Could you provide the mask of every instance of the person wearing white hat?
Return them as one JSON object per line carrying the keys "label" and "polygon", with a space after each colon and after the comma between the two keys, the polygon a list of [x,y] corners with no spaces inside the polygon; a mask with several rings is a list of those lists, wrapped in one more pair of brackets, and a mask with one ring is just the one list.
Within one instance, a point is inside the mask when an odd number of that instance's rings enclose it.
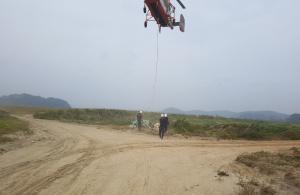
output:
{"label": "person wearing white hat", "polygon": [[168,115],[166,114],[164,114],[165,120],[165,132],[163,133],[166,133],[168,129],[169,124]]}
{"label": "person wearing white hat", "polygon": [[138,130],[140,131],[142,127],[142,123],[143,117],[142,113],[144,112],[140,111],[137,113],[137,122]]}
{"label": "person wearing white hat", "polygon": [[161,141],[163,139],[164,131],[164,115],[162,112],[160,120],[159,132],[159,134]]}
{"label": "person wearing white hat", "polygon": [[162,139],[163,139],[166,132],[167,132],[168,124],[169,126],[168,115],[164,113],[162,115],[161,113],[160,124],[159,131],[159,135],[162,141]]}

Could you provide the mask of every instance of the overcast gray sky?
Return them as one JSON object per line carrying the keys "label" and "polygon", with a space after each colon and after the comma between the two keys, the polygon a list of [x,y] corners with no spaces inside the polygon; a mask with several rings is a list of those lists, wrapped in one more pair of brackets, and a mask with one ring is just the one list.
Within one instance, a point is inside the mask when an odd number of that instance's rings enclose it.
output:
{"label": "overcast gray sky", "polygon": [[248,110],[272,110],[289,113],[300,112],[300,0],[184,0],[187,10],[181,10],[176,2],[178,14],[183,13],[186,19],[186,32],[182,33],[177,30],[163,29],[159,37],[159,54],[158,77],[154,103],[152,99],[156,56],[156,40],[157,26],[153,23],[144,28],[143,0],[117,0],[111,1],[95,0],[0,0],[0,95],[25,92],[36,95],[64,98],[74,107],[86,107],[160,110],[171,106],[186,110],[194,109],[243,111]]}

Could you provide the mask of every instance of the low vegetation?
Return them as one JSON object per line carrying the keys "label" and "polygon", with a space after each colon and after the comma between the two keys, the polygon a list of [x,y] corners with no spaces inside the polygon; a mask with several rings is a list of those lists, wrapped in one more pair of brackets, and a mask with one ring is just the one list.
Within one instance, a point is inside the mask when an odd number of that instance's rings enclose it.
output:
{"label": "low vegetation", "polygon": [[[282,139],[289,140],[300,140],[300,125],[294,124],[268,122],[247,120],[229,119],[220,117],[200,116],[171,115],[169,118],[170,122],[170,129],[169,133],[196,136],[201,136],[216,137],[222,139],[237,139],[260,140]],[[134,111],[115,110],[107,109],[69,109],[65,110],[53,110],[38,112],[33,116],[42,119],[66,121],[67,122],[73,122],[90,124],[111,125],[121,125],[126,126],[130,125],[136,116],[136,112]],[[159,121],[160,113],[144,113],[144,119],[149,120],[152,126]]]}
{"label": "low vegetation", "polygon": [[[135,120],[136,114],[135,112],[121,110],[103,109],[70,109],[66,110],[55,110],[44,112],[38,112],[34,114],[34,118],[53,120],[57,120],[69,122],[74,122],[88,124],[112,125],[127,125],[131,124],[132,121]],[[143,117],[147,118],[147,114]]]}
{"label": "low vegetation", "polygon": [[279,123],[259,121],[243,120],[239,120],[209,117],[205,118],[199,117],[198,122],[194,119],[178,119],[172,123],[174,130],[178,133],[188,134],[193,135],[208,136],[212,136],[224,139],[236,139],[259,140],[283,139],[286,140],[300,140],[300,125],[297,125],[285,123]]}
{"label": "low vegetation", "polygon": [[[300,194],[300,148],[292,148],[288,150],[278,153],[273,153],[262,151],[249,154],[243,154],[237,157],[236,161],[258,172],[261,176],[261,178],[265,178],[266,183],[261,183],[253,179],[249,181],[243,182],[245,181],[239,182],[242,188],[240,193],[241,195],[252,194],[275,194],[277,193],[275,189],[280,192],[288,191],[288,194]],[[266,185],[267,181],[271,181],[272,182]],[[284,187],[284,189],[281,188]]]}
{"label": "low vegetation", "polygon": [[28,123],[11,116],[7,112],[0,110],[0,143],[9,142],[7,141],[12,141],[13,139],[7,135],[13,134],[17,132],[22,132],[26,134],[30,133],[29,126],[28,128]]}
{"label": "low vegetation", "polygon": [[238,194],[239,195],[273,195],[277,194],[276,190],[275,190],[269,185],[262,184],[262,185],[252,180],[253,181],[245,182],[239,182],[240,187],[241,185],[241,189]]}
{"label": "low vegetation", "polygon": [[47,112],[51,110],[55,110],[56,109],[45,108],[29,107],[23,107],[12,106],[8,107],[0,107],[0,110],[13,114],[21,115],[32,114],[39,112]]}

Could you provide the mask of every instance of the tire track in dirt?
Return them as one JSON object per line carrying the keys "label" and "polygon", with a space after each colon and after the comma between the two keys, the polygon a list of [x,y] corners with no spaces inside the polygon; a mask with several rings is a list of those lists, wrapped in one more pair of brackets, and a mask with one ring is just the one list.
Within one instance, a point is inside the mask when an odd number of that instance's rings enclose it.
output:
{"label": "tire track in dirt", "polygon": [[[50,149],[43,155],[37,159],[28,160],[7,166],[0,169],[0,173],[1,191],[10,192],[6,194],[36,194],[41,190],[48,186],[57,179],[61,178],[64,176],[77,172],[78,176],[80,173],[80,169],[83,169],[85,164],[89,161],[90,157],[94,150],[95,145],[92,140],[85,138],[84,137],[84,141],[88,140],[88,147],[75,150],[73,148],[81,141],[82,143],[83,137],[81,136],[71,136],[64,138],[60,138],[60,136],[55,133],[46,131],[46,134],[48,134],[52,137],[57,135],[57,139],[52,140],[45,143]],[[54,163],[58,162],[62,159],[77,154],[81,154],[80,158],[73,163],[67,164],[63,166],[58,168],[54,173],[42,178],[34,179],[34,182],[26,180],[26,178],[35,176],[43,172]],[[4,184],[7,179],[14,180],[6,185]],[[31,126],[37,126],[36,122]],[[45,130],[42,133],[45,137]],[[43,128],[43,126],[39,126],[39,128]],[[41,133],[40,129],[38,133]],[[77,176],[75,174],[74,178]]]}
{"label": "tire track in dirt", "polygon": [[[24,171],[25,170],[31,169],[35,169],[39,168],[39,166],[43,165],[43,163],[57,160],[66,155],[66,153],[69,149],[70,147],[71,146],[67,147],[64,146],[69,145],[65,143],[70,141],[67,140],[64,140],[57,142],[55,148],[51,149],[46,156],[43,157],[39,159],[28,161],[22,162],[5,167],[1,169],[0,170],[0,178],[7,177],[5,176],[11,175],[15,173],[19,173],[18,174]],[[74,154],[76,152],[75,150]],[[79,152],[81,151],[76,151]]]}
{"label": "tire track in dirt", "polygon": [[[79,159],[72,163],[64,165],[58,169],[52,174],[46,176],[32,183],[28,184],[23,187],[24,183],[20,183],[14,182],[12,183],[4,189],[5,191],[11,189],[19,189],[11,194],[37,194],[44,189],[50,186],[54,181],[64,177],[72,175],[72,179],[68,182],[71,184],[80,175],[81,171],[95,160],[100,158],[104,158],[108,156],[133,150],[139,150],[159,148],[169,148],[210,147],[263,147],[261,146],[270,147],[277,146],[278,143],[263,143],[258,145],[253,143],[243,144],[213,144],[191,143],[151,143],[153,142],[145,143],[122,144],[115,146],[108,146],[97,148],[95,142],[90,139],[88,148],[83,149],[67,153],[65,149],[62,149],[64,144],[67,141],[65,140],[49,153],[45,158],[33,161],[32,162],[28,161],[17,164],[0,170],[0,177],[2,179],[11,174],[19,174],[18,177],[22,178],[26,178],[27,171],[31,171],[41,166],[46,162],[58,160],[63,157],[64,157],[78,153],[82,153],[82,155]],[[292,143],[282,143],[281,146],[288,147],[296,146],[300,146],[300,143],[290,142]],[[147,188],[149,181],[149,173],[145,177],[145,188]],[[149,166],[149,159],[147,162],[147,166]],[[134,186],[131,187],[134,189]]]}
{"label": "tire track in dirt", "polygon": [[89,147],[84,150],[82,155],[79,159],[72,163],[67,164],[59,168],[58,170],[51,174],[32,183],[27,186],[19,188],[18,187],[18,191],[17,191],[12,194],[37,194],[42,190],[50,186],[54,181],[64,177],[72,175],[72,179],[68,182],[71,184],[76,179],[83,169],[91,163],[94,158],[93,156],[95,152],[95,148],[94,146],[95,144],[91,141],[90,140]]}
{"label": "tire track in dirt", "polygon": [[164,143],[151,142],[147,143],[142,143],[122,144],[114,146],[106,146],[98,149],[98,150],[102,150],[103,154],[99,155],[100,158],[109,155],[116,153],[129,151],[132,150],[141,150],[155,148],[201,148],[205,147],[214,148],[246,148],[251,147],[255,148],[270,147],[276,147],[280,146],[281,148],[286,147],[295,147],[299,146],[300,148],[300,142],[276,142],[278,143],[267,142],[258,144],[252,143],[239,144],[233,143],[235,144],[227,143],[219,143],[221,144],[215,143],[210,144],[208,143],[188,143],[190,142],[182,143]]}
{"label": "tire track in dirt", "polygon": [[[131,150],[139,150],[153,148],[179,148],[184,147],[182,148],[195,147],[235,147],[233,148],[240,147],[274,147],[279,145],[282,147],[289,147],[300,146],[300,142],[295,142],[271,143],[273,142],[265,143],[256,144],[258,143],[233,144],[227,143],[222,144],[214,143],[215,144],[192,143],[164,143],[150,142],[148,143],[143,143],[139,144],[135,143],[129,144],[123,144],[115,146],[106,146],[98,148],[93,148],[93,150],[97,150],[102,151],[103,154],[98,155],[100,158],[109,155],[120,152],[125,152]],[[43,158],[35,160],[22,162],[0,169],[0,178],[10,175],[17,172],[21,172],[27,169],[36,169],[45,162],[55,161],[65,157],[73,155],[77,153],[84,153],[87,149],[81,149],[74,151],[68,152],[69,150],[64,147],[68,141],[69,140],[64,140],[58,143],[57,143],[56,147],[51,150],[48,155]],[[67,148],[71,148],[70,146]]]}
{"label": "tire track in dirt", "polygon": [[[14,194],[20,194],[21,192],[24,194],[35,194],[48,187],[52,183],[56,180],[69,175],[74,175],[70,183],[75,180],[84,168],[86,167],[94,160],[123,152],[134,150],[139,150],[155,148],[173,148],[206,147],[260,147],[264,146],[271,147],[277,145],[272,143],[267,143],[258,145],[252,144],[210,144],[188,143],[165,143],[161,144],[161,143],[125,144],[114,146],[109,146],[98,148],[96,148],[94,143],[91,141],[88,148],[72,152],[67,155],[72,155],[78,152],[83,153],[82,155],[76,162],[64,165],[52,174],[45,177],[33,183],[29,184],[29,186],[23,188],[18,185],[17,187],[15,182],[4,190],[15,188],[21,189]],[[44,162],[57,160],[63,157],[67,157],[63,150],[54,158],[48,158],[52,154],[47,155],[45,159],[42,159],[31,162],[20,163],[20,165],[13,165],[9,167],[8,171],[5,169],[0,171],[0,179],[14,172],[18,172],[35,169],[43,165]],[[285,143],[280,146],[290,147],[295,146],[295,143]],[[145,186],[147,186],[149,179],[149,175],[147,175],[145,179]],[[97,155],[97,151],[101,151],[100,154]],[[25,177],[26,173],[25,174],[20,177]],[[300,146],[299,142],[297,146]],[[149,161],[147,165],[149,167]],[[54,152],[56,156],[57,153]]]}
{"label": "tire track in dirt", "polygon": [[[160,170],[160,167],[155,167],[155,160],[151,159],[147,156],[143,156],[143,160],[138,157],[145,152],[155,152],[165,150],[167,151],[178,148],[188,152],[191,149],[195,152],[198,148],[202,150],[211,149],[220,151],[241,148],[244,150],[249,149],[260,150],[266,148],[283,148],[300,146],[300,142],[296,141],[263,141],[259,142],[245,141],[218,141],[196,140],[189,140],[173,138],[163,142],[157,141],[153,136],[145,135],[137,135],[133,133],[119,134],[115,131],[99,130],[95,127],[61,123],[60,122],[29,119],[28,120],[39,128],[47,129],[54,139],[45,143],[46,147],[45,154],[33,159],[21,160],[14,164],[13,162],[1,167],[0,172],[0,194],[38,194],[47,190],[58,181],[65,180],[62,192],[68,192],[73,187],[75,183],[81,185],[73,191],[73,194],[88,194],[93,184],[78,181],[85,169],[94,169],[98,168],[90,165],[95,161],[98,163],[106,162],[119,154],[125,156],[134,153],[141,167],[136,168],[136,172],[129,175],[134,181],[128,183],[128,189],[133,194],[145,194],[150,193],[155,182],[151,171],[154,167]],[[140,176],[137,170],[143,171],[145,175]],[[92,178],[97,176],[92,172],[88,172]],[[203,160],[203,166],[206,166],[207,162]],[[45,169],[50,169],[51,171],[45,173]],[[34,152],[28,148],[27,152]],[[169,176],[164,172],[164,177]],[[51,136],[46,134],[44,132],[44,136]],[[68,157],[73,158],[66,161]],[[138,178],[144,181],[135,180]],[[143,152],[134,152],[139,150]],[[5,156],[9,157],[9,153]],[[142,189],[142,191],[137,190]]]}

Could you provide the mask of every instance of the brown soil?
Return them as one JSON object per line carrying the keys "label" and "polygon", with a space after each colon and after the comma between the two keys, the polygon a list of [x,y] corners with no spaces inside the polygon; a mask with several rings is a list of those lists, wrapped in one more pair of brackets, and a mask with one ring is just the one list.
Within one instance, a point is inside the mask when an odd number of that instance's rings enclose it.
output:
{"label": "brown soil", "polygon": [[[227,195],[236,194],[240,191],[239,180],[239,175],[229,166],[239,154],[246,152],[264,151],[276,151],[300,145],[300,141],[229,141],[203,140],[196,138],[187,139],[179,137],[168,137],[162,142],[155,136],[136,132],[129,129],[120,131],[113,130],[108,127],[101,127],[63,123],[55,121],[37,120],[29,116],[21,118],[29,122],[34,132],[34,140],[28,144],[0,155],[0,194],[68,194],[72,195],[81,194],[154,194],[158,195],[177,194],[218,194]],[[228,176],[218,176],[220,170],[226,172]]]}

